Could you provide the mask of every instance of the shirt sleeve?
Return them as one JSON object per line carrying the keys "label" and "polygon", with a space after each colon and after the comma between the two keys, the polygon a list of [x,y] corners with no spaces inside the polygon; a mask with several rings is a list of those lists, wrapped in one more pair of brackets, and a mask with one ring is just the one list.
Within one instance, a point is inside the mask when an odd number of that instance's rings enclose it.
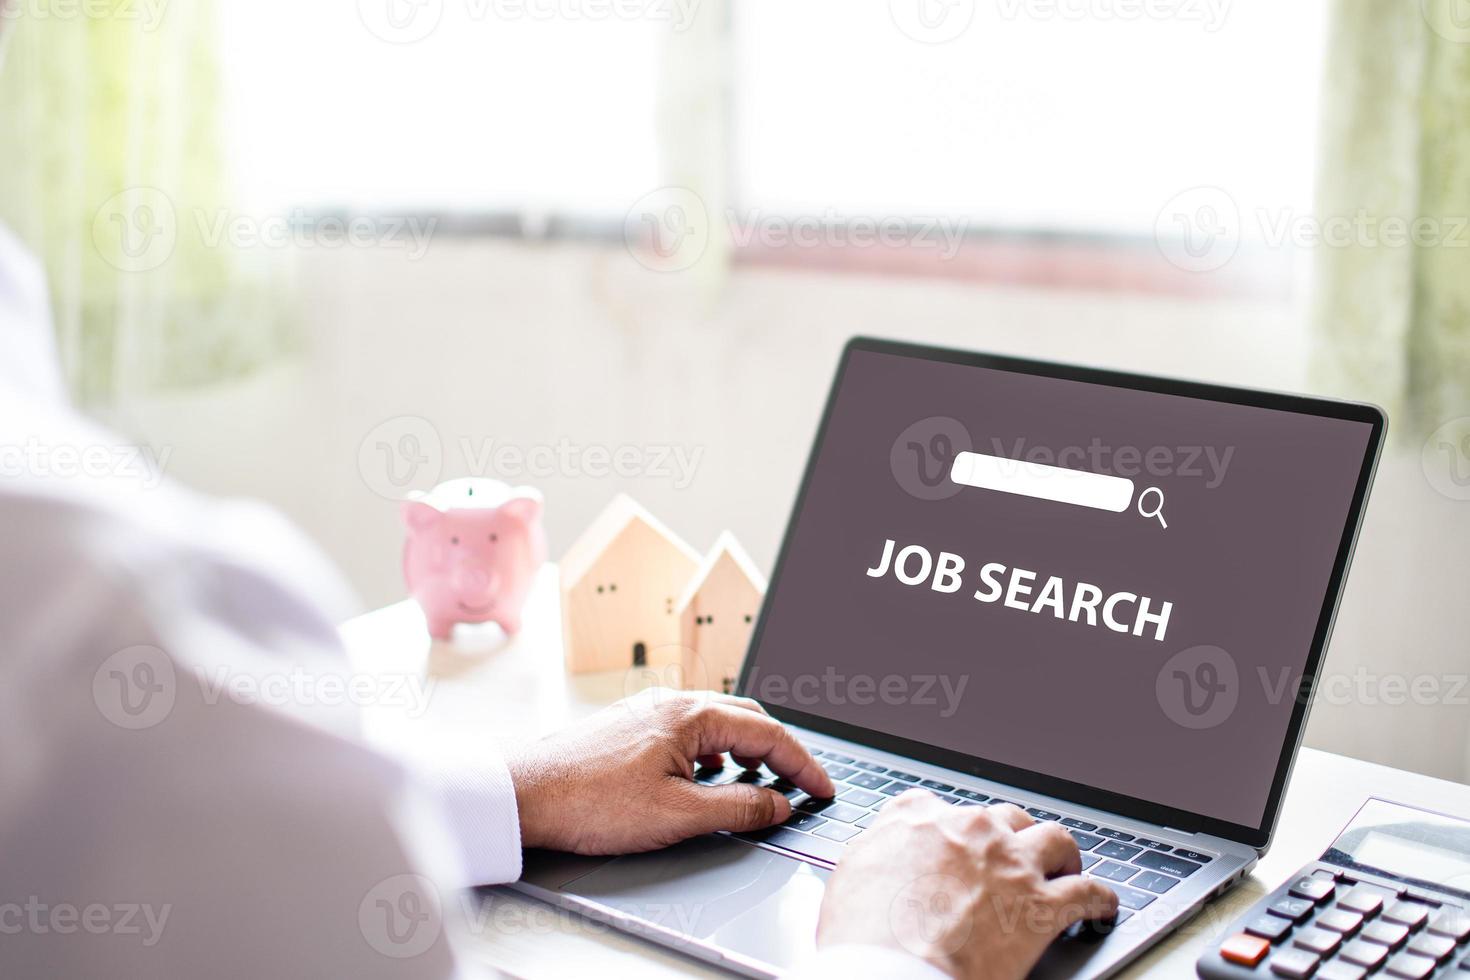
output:
{"label": "shirt sleeve", "polygon": [[849,944],[821,948],[803,959],[784,976],[789,980],[830,980],[834,977],[840,977],[844,980],[952,980],[950,975],[931,964],[912,955],[889,947]]}
{"label": "shirt sleeve", "polygon": [[443,802],[447,822],[459,846],[466,885],[502,884],[518,880],[522,870],[522,854],[517,802],[509,771],[503,759],[495,749],[483,746],[455,757],[417,765],[420,778]]}

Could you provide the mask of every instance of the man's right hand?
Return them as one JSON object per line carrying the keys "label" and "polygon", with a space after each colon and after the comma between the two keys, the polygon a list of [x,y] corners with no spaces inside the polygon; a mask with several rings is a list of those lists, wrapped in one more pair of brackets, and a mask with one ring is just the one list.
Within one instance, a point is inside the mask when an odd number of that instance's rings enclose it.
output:
{"label": "man's right hand", "polygon": [[1026,975],[1058,933],[1077,921],[1113,918],[1117,910],[1117,896],[1102,883],[1081,877],[1079,849],[1064,828],[1049,822],[1037,824],[1020,809],[1008,804],[991,808],[949,806],[925,791],[911,790],[885,806],[880,819],[849,848],[826,888],[818,932],[818,945],[881,945],[908,952],[963,980],[1018,980]]}

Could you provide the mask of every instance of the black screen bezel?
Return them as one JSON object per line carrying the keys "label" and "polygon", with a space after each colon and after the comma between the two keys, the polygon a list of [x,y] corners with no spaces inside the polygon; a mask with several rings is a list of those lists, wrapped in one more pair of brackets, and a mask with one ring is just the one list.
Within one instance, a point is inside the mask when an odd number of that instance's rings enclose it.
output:
{"label": "black screen bezel", "polygon": [[[1371,430],[1304,671],[1260,826],[1252,827],[1186,811],[849,724],[778,705],[766,705],[771,715],[784,722],[972,775],[1191,833],[1207,833],[1264,850],[1269,845],[1292,764],[1296,758],[1320,667],[1338,607],[1386,431],[1387,417],[1379,407],[1369,404],[1180,380],[857,336],[845,345],[825,405],[767,591],[767,599],[779,589],[795,523],[801,514],[835,404],[852,353],[877,353],[1146,391],[1369,424]],[[746,695],[766,624],[769,603],[765,601],[754,628],[736,691]]]}

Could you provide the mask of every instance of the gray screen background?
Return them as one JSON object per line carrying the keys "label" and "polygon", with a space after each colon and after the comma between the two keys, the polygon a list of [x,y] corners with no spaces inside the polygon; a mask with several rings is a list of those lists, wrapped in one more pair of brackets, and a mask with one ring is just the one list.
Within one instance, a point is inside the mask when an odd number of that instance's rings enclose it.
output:
{"label": "gray screen background", "polygon": [[[794,521],[754,663],[755,696],[817,715],[1244,826],[1260,824],[1350,505],[1372,428],[1362,423],[857,350],[850,355],[801,509]],[[917,421],[936,415],[962,422],[978,452],[1010,456],[1017,439],[1055,451],[1100,440],[1111,447],[1235,447],[1222,483],[1178,475],[1133,477],[1139,488],[1156,484],[1165,492],[1168,530],[1142,517],[969,488],[941,500],[923,500],[904,489],[889,458],[896,438]],[[989,560],[1036,571],[1036,589],[1050,576],[1175,603],[1164,642],[973,600],[980,567]],[[1169,719],[1156,688],[1161,669],[1173,655],[1204,643],[1225,649],[1238,668],[1238,700],[1229,718],[1194,730]],[[833,703],[799,703],[769,681],[821,674],[831,667],[842,677],[934,674],[968,678],[957,712],[945,719],[935,708],[842,696]],[[878,563],[885,538],[961,555],[967,561],[960,592],[948,595],[864,574]],[[1293,684],[1279,688],[1284,667]]]}

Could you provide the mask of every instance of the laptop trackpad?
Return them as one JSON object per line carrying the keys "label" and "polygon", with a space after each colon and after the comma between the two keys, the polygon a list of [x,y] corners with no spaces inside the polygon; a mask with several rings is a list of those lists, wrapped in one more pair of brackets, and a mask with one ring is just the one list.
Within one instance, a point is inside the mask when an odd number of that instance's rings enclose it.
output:
{"label": "laptop trackpad", "polygon": [[814,947],[818,913],[829,871],[724,836],[707,836],[690,840],[663,851],[618,858],[560,887],[559,891],[584,897],[655,924],[777,966],[786,966]]}

